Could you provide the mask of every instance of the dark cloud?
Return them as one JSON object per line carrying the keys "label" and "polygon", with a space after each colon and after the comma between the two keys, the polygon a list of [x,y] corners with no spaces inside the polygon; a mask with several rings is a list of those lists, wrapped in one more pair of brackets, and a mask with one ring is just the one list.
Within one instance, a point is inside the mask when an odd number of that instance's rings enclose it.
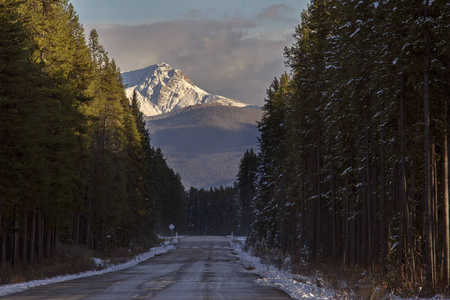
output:
{"label": "dark cloud", "polygon": [[283,49],[292,42],[288,37],[273,39],[249,38],[248,31],[255,29],[257,25],[252,21],[239,18],[224,21],[189,19],[181,19],[136,26],[113,25],[97,26],[101,41],[109,53],[110,58],[114,58],[123,71],[133,70],[160,63],[164,61],[186,73],[198,86],[207,91],[257,105],[262,105],[266,90],[274,77],[281,75],[285,71]]}
{"label": "dark cloud", "polygon": [[293,9],[285,4],[281,4],[275,5],[268,8],[264,11],[262,13],[258,14],[258,18],[267,20],[276,21],[283,21],[291,19],[287,16],[293,11]]}

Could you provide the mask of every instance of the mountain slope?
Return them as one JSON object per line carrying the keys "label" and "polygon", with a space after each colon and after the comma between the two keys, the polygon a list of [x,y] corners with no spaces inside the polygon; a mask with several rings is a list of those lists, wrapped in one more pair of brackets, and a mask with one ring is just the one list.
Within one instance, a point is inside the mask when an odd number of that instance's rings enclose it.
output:
{"label": "mountain slope", "polygon": [[183,185],[187,188],[193,186],[199,188],[208,188],[222,185],[227,186],[232,185],[236,178],[240,161],[246,150],[257,147],[257,123],[262,117],[261,109],[235,100],[216,95],[212,95],[199,88],[182,71],[172,69],[168,64],[164,63],[131,72],[122,73],[126,94],[130,99],[135,89],[146,120],[146,126],[150,133],[152,146],[161,148],[167,160],[168,165],[176,171],[180,173]]}
{"label": "mountain slope", "polygon": [[152,145],[162,149],[167,159],[168,164],[176,171],[180,173],[185,188],[191,187],[206,188],[223,185],[228,186],[232,185],[236,177],[240,160],[247,149],[256,149],[258,132],[257,123],[262,117],[262,109],[251,107],[242,107],[224,106],[219,103],[209,103],[189,107],[170,113],[146,118],[146,124],[151,136]]}
{"label": "mountain slope", "polygon": [[175,110],[194,105],[215,102],[225,106],[247,107],[247,104],[231,99],[216,95],[210,94],[196,86],[182,71],[173,69],[166,62],[158,65],[153,65],[143,69],[121,73],[123,81],[126,87],[125,92],[130,99],[134,90],[136,90],[138,101],[140,102],[142,112],[147,116],[152,116],[170,112]]}

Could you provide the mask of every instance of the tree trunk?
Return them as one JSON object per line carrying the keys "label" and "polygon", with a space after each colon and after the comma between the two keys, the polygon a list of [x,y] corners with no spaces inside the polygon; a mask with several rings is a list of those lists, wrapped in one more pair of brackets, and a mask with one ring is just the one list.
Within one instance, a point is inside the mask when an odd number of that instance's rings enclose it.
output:
{"label": "tree trunk", "polygon": [[51,254],[52,256],[56,254],[58,242],[58,225],[56,225],[54,229],[52,231],[52,245]]}
{"label": "tree trunk", "polygon": [[16,205],[14,209],[15,210],[14,215],[14,231],[13,250],[13,254],[12,263],[13,265],[17,265],[19,261],[19,215],[17,205]]}
{"label": "tree trunk", "polygon": [[94,165],[93,161],[94,153],[92,158],[91,165],[91,169],[89,178],[88,189],[86,197],[86,247],[89,248],[90,246],[91,223],[92,209],[92,198],[93,190],[94,170]]}
{"label": "tree trunk", "polygon": [[331,248],[332,254],[332,262],[335,263],[337,262],[337,240],[336,233],[337,235],[336,212],[336,190],[335,192],[336,182],[335,184],[336,176],[335,167],[333,164],[332,171],[332,184],[331,182],[332,188],[332,204],[331,225],[331,236],[332,250]]}
{"label": "tree trunk", "polygon": [[320,139],[321,137],[321,133],[319,125],[317,125],[317,141],[316,148],[317,146],[316,153],[316,168],[317,176],[316,180],[317,188],[316,193],[317,191],[316,208],[316,221],[315,219],[316,225],[316,252],[315,254],[317,259],[322,252],[322,224],[324,220],[322,220],[322,193],[321,170],[321,162],[320,151],[321,143]]}
{"label": "tree trunk", "polygon": [[398,228],[399,228],[397,236],[398,245],[397,247],[398,251],[397,264],[403,268],[404,248],[404,225],[405,221],[404,219],[405,215],[405,211],[404,204],[402,198],[401,165],[399,168],[399,164],[395,164],[394,178],[398,178],[400,179],[395,181],[395,188],[396,188],[394,193],[395,197],[395,203],[396,207],[400,212],[399,217]]}
{"label": "tree trunk", "polygon": [[32,220],[30,238],[30,244],[29,257],[29,261],[30,265],[32,264],[34,260],[35,246],[36,225],[36,218],[37,212],[36,214],[36,209],[34,206],[33,211]]}
{"label": "tree trunk", "polygon": [[4,223],[4,219],[2,218],[1,209],[0,212],[0,237],[1,241],[0,250],[0,265],[4,265],[6,262],[6,235],[3,230],[4,226],[3,221]]}
{"label": "tree trunk", "polygon": [[[429,33],[425,28],[424,35],[425,48],[424,63],[424,161],[425,174],[424,183],[424,197],[425,219],[425,245],[426,267],[426,277],[427,281],[431,286],[432,289],[435,285],[435,265],[433,253],[433,237],[432,202],[431,169],[430,134],[430,118],[429,105],[430,101],[429,99],[430,95],[429,86],[429,63],[430,59],[429,38]],[[425,17],[427,17],[427,12],[425,9]],[[428,0],[425,5],[428,5]]]}
{"label": "tree trunk", "polygon": [[[450,261],[449,257],[450,253],[450,239],[449,216],[449,185],[448,178],[449,174],[448,157],[448,143],[447,128],[444,129],[443,136],[443,147],[442,151],[443,167],[443,186],[444,198],[443,196],[444,204],[444,216],[443,214],[444,222],[444,271],[445,285],[448,286],[450,282]],[[447,99],[444,99],[444,121],[447,126],[447,122],[448,106]]]}
{"label": "tree trunk", "polygon": [[23,227],[22,238],[22,260],[25,264],[27,262],[28,258],[27,254],[28,246],[27,248],[28,233],[27,214],[25,209],[24,208],[23,214],[23,218],[22,223]]}
{"label": "tree trunk", "polygon": [[385,274],[386,270],[387,247],[388,245],[386,222],[387,222],[386,213],[387,212],[386,205],[386,177],[385,172],[386,168],[385,163],[385,143],[384,116],[383,114],[381,124],[382,124],[380,134],[381,143],[380,144],[380,218],[381,216],[380,225],[380,252],[381,259],[382,273]]}
{"label": "tree trunk", "polygon": [[415,279],[415,263],[413,247],[413,237],[412,226],[410,218],[410,211],[408,202],[407,191],[406,166],[406,141],[405,132],[404,109],[404,93],[403,74],[401,74],[400,85],[400,107],[399,130],[400,134],[401,154],[401,185],[400,183],[401,195],[402,209],[405,215],[404,216],[406,224],[406,228],[408,244],[408,257],[410,266],[409,266],[411,274],[411,279],[414,283]]}
{"label": "tree trunk", "polygon": [[373,252],[372,243],[372,220],[371,216],[372,214],[371,207],[372,209],[371,188],[371,176],[370,153],[369,127],[369,120],[366,111],[366,115],[365,117],[366,121],[365,136],[365,152],[366,158],[365,156],[366,168],[366,191],[365,195],[366,201],[365,200],[366,206],[366,211],[363,213],[366,213],[366,230],[363,234],[368,236],[366,236],[365,249],[367,249],[367,254],[366,261],[371,271],[372,271],[372,261],[373,257],[372,250]]}
{"label": "tree trunk", "polygon": [[47,225],[45,236],[46,245],[45,250],[45,254],[46,258],[47,258],[51,257],[52,251],[52,231],[51,227]]}
{"label": "tree trunk", "polygon": [[76,212],[75,229],[75,244],[78,246],[80,242],[80,214],[78,210]]}
{"label": "tree trunk", "polygon": [[437,240],[438,234],[438,220],[437,201],[438,197],[437,190],[437,178],[436,155],[436,148],[435,141],[432,137],[431,144],[431,172],[432,176],[431,180],[432,184],[431,183],[432,191],[431,205],[432,219],[432,250],[433,248],[432,254],[433,258],[432,259],[434,263],[434,272],[435,284],[440,280],[437,276],[437,270],[438,262],[437,249],[438,249],[436,244],[438,239]]}
{"label": "tree trunk", "polygon": [[357,234],[357,230],[356,230],[358,226],[356,226],[357,217],[355,215],[355,194],[352,188],[349,189],[351,189],[350,194],[351,192],[350,199],[350,211],[349,215],[350,223],[350,233],[349,237],[350,241],[350,260],[351,264],[355,265],[357,262],[357,241],[358,237]]}
{"label": "tree trunk", "polygon": [[44,219],[42,215],[42,208],[39,208],[38,213],[38,244],[37,242],[38,249],[38,257],[39,261],[41,261],[43,256],[43,227]]}
{"label": "tree trunk", "polygon": [[[345,204],[345,218],[343,219],[344,237],[344,255],[343,259],[345,264],[350,264],[350,222],[349,217],[350,219],[350,208],[348,196],[345,200],[344,198]],[[345,183],[348,188],[348,181],[347,178]]]}

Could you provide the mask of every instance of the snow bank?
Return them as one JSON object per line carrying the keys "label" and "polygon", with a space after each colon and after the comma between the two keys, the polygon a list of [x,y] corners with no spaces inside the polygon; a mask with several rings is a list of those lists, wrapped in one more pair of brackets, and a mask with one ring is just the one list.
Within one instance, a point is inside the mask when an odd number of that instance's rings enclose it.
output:
{"label": "snow bank", "polygon": [[252,273],[258,274],[261,278],[257,280],[257,283],[266,286],[274,287],[284,291],[292,298],[301,300],[314,299],[334,299],[335,292],[321,286],[321,280],[317,278],[310,278],[279,270],[274,266],[262,264],[260,258],[255,257],[244,251],[239,243],[232,241],[230,243],[233,249],[233,253],[239,256],[240,262],[245,269]]}
{"label": "snow bank", "polygon": [[[59,276],[52,278],[45,279],[41,280],[37,280],[21,283],[4,285],[0,286],[0,296],[3,296],[23,291],[30,288],[45,285],[81,278],[113,272],[126,269],[135,266],[144,261],[153,257],[166,253],[170,250],[175,249],[174,243],[170,242],[167,242],[162,245],[163,246],[152,248],[148,252],[138,255],[131,260],[125,263],[118,265],[109,265],[104,269],[96,271],[90,271],[78,274]],[[95,264],[100,265],[105,265],[105,261],[95,258],[93,258]]]}

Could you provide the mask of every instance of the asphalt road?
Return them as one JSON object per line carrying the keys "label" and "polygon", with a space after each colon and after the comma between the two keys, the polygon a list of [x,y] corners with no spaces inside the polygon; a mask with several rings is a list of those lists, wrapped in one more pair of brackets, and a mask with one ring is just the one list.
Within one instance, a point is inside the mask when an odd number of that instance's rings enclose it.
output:
{"label": "asphalt road", "polygon": [[121,271],[33,288],[23,292],[10,295],[0,299],[62,299],[66,300],[77,299],[115,300],[136,299],[175,299],[179,300],[198,299],[237,299],[241,300],[250,299],[290,299],[286,294],[279,290],[268,287],[260,286],[255,283],[257,276],[245,272],[241,265],[237,262],[237,257],[233,255],[225,237],[186,237],[178,244],[176,249],[168,253],[148,260],[135,267]]}

